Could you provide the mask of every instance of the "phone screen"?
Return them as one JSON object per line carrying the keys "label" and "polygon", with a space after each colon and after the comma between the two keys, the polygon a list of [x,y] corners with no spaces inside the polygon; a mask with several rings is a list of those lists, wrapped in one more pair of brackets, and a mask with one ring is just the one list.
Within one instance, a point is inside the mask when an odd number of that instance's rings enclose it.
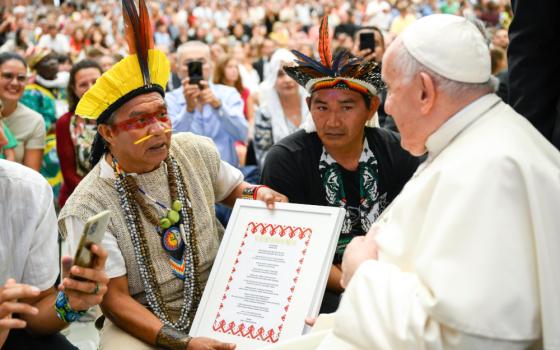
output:
{"label": "phone screen", "polygon": [[188,62],[187,67],[188,65],[189,84],[194,85],[194,84],[198,84],[202,79],[202,62],[198,61],[191,61],[193,62]]}
{"label": "phone screen", "polygon": [[361,32],[359,36],[359,50],[361,51],[366,49],[370,49],[372,53],[375,49],[375,40],[374,33],[372,32]]}

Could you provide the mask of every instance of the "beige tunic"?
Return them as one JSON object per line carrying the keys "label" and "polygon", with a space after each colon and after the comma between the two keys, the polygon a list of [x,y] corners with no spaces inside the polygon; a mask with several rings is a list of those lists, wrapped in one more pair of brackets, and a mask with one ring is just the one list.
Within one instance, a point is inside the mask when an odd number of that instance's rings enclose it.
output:
{"label": "beige tunic", "polygon": [[[199,262],[198,271],[202,289],[205,285],[223,233],[223,228],[215,218],[214,204],[216,183],[220,167],[220,159],[215,147],[210,139],[185,133],[173,135],[170,151],[179,164],[193,209],[195,232],[198,244]],[[82,181],[69,199],[59,216],[59,225],[64,235],[66,232],[65,218],[76,217],[84,221],[89,217],[107,208],[113,212],[107,231],[115,236],[126,266],[130,295],[142,304],[147,305],[144,291],[131,238],[126,226],[125,218],[117,192],[114,186],[114,179],[100,177],[100,164],[97,164]],[[174,320],[177,316],[182,305],[183,291],[183,282],[174,276],[169,265],[167,255],[161,246],[160,237],[153,226],[143,217],[142,219],[151,257],[164,300]],[[137,182],[146,192],[159,201],[168,205],[171,203],[165,166],[161,166],[150,173],[136,175]]]}

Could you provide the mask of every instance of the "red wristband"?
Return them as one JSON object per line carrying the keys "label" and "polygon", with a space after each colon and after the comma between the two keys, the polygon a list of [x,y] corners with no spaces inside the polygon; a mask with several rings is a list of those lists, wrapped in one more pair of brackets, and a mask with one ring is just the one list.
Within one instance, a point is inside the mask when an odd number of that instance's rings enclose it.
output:
{"label": "red wristband", "polygon": [[255,187],[253,193],[253,200],[256,200],[257,198],[257,193],[259,189],[264,187],[265,188],[269,188],[268,186],[264,185],[259,185]]}

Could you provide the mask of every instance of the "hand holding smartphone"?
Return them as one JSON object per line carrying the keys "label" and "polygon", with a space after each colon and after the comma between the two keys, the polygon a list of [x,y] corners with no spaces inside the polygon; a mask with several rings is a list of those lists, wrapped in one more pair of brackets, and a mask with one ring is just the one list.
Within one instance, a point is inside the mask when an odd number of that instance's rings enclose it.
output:
{"label": "hand holding smartphone", "polygon": [[368,31],[370,32],[361,32],[359,35],[359,50],[362,51],[366,49],[372,50],[369,52],[372,53],[375,51],[375,35],[373,31]]}
{"label": "hand holding smartphone", "polygon": [[78,247],[75,255],[73,264],[83,267],[90,268],[93,264],[93,254],[90,249],[93,244],[100,245],[102,239],[107,227],[111,212],[109,210],[105,210],[91,217],[86,221]]}
{"label": "hand holding smartphone", "polygon": [[93,306],[98,305],[107,291],[109,279],[105,271],[105,264],[108,253],[100,244],[106,231],[111,212],[106,210],[91,217],[87,220],[82,231],[82,235],[75,254],[74,259],[67,256],[62,257],[62,280],[57,289],[66,296],[66,301],[57,298],[57,307],[61,308],[65,305],[69,305],[72,310],[86,310]]}

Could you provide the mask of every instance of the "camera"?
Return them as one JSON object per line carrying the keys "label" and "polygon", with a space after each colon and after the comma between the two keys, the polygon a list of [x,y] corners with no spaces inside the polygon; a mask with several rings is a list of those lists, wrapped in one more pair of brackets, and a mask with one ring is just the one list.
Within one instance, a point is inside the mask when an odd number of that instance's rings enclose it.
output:
{"label": "camera", "polygon": [[369,31],[367,32],[361,32],[359,35],[359,50],[361,51],[366,49],[370,49],[372,54],[375,50],[375,36],[373,31]]}
{"label": "camera", "polygon": [[198,84],[198,86],[200,82],[203,78],[202,69],[202,62],[200,61],[192,61],[187,63],[189,80],[189,84],[193,85]]}

